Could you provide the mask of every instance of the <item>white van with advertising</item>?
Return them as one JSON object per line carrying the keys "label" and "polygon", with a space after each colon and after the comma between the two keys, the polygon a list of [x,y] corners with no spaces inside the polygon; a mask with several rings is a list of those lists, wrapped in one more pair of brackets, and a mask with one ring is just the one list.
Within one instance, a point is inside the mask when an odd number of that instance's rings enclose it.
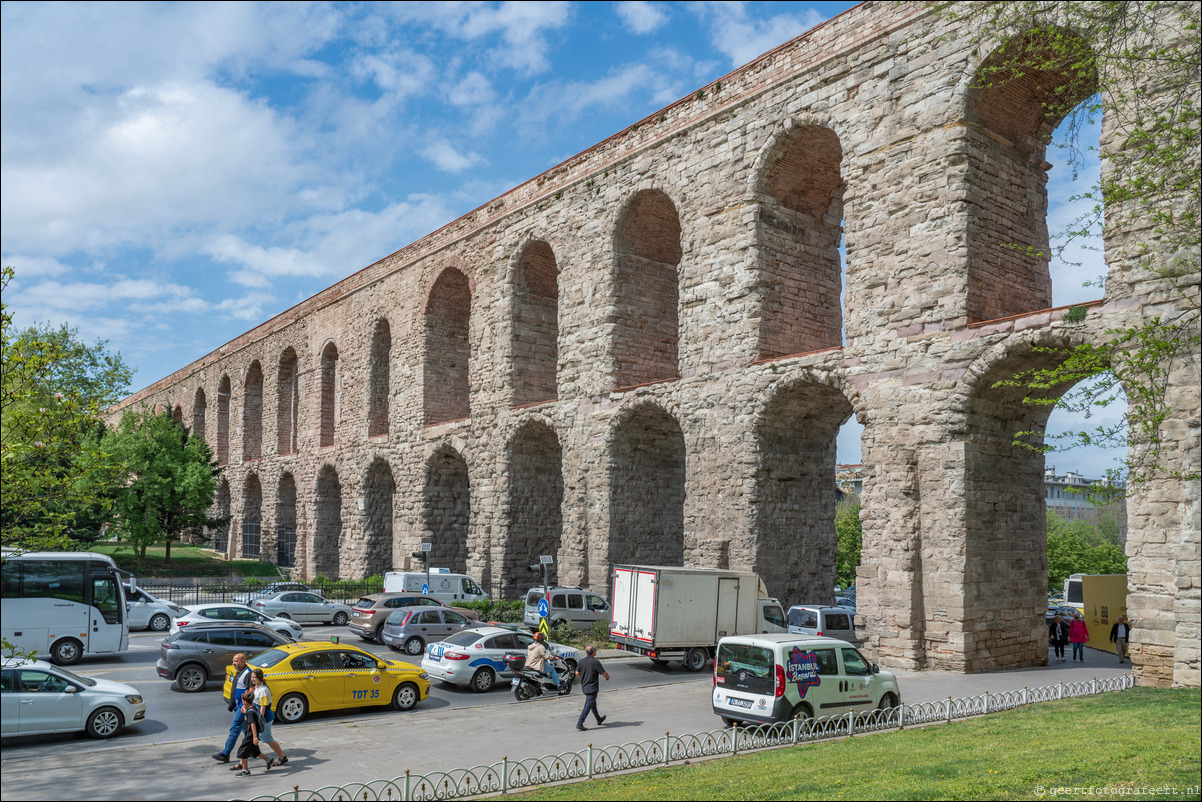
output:
{"label": "white van with advertising", "polygon": [[[429,576],[429,596],[445,604],[478,601],[491,601],[490,597],[485,594],[474,580],[463,574],[450,573],[445,569],[431,569]],[[384,577],[384,593],[408,593],[421,595],[427,580],[427,574],[423,572],[387,572]]]}
{"label": "white van with advertising", "polygon": [[787,721],[793,718],[821,718],[900,705],[901,695],[896,677],[868,661],[855,646],[836,638],[803,636],[787,633],[724,637],[718,644],[715,661],[712,709],[728,726],[741,722],[756,724]]}

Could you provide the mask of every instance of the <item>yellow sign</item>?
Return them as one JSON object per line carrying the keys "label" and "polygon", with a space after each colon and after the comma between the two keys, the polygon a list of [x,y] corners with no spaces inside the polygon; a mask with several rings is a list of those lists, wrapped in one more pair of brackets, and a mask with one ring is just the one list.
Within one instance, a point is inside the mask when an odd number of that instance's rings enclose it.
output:
{"label": "yellow sign", "polygon": [[546,636],[550,636],[550,630],[547,618],[543,617],[540,621],[539,628],[539,632]]}

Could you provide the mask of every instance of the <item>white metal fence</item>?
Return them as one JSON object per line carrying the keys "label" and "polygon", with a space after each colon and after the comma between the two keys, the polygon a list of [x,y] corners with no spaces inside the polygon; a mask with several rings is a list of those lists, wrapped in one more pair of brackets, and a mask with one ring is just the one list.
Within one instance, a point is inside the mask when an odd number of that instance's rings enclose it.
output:
{"label": "white metal fence", "polygon": [[494,764],[418,775],[407,771],[403,776],[292,792],[276,796],[261,796],[251,799],[285,802],[292,800],[382,800],[408,802],[412,800],[446,800],[525,789],[563,781],[591,779],[613,773],[668,766],[675,762],[742,753],[852,735],[963,719],[1035,703],[1123,690],[1134,687],[1134,675],[1128,674],[1116,677],[1012,691],[943,700],[818,719],[800,719],[769,725],[749,726],[682,735],[666,734],[660,738],[513,761],[506,759]]}

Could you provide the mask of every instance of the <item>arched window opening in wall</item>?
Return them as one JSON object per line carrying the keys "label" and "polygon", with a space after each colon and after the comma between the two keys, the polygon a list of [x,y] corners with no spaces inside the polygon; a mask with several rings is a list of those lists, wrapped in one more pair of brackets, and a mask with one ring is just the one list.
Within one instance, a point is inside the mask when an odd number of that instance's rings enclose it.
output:
{"label": "arched window opening in wall", "polygon": [[381,318],[376,324],[372,337],[368,371],[369,378],[368,395],[368,436],[384,435],[389,433],[390,362],[391,342],[390,326],[387,319]]}
{"label": "arched window opening in wall", "polygon": [[342,490],[337,472],[333,467],[326,465],[320,469],[317,479],[313,555],[313,568],[315,573],[330,578],[340,578],[340,548],[342,536]]}
{"label": "arched window opening in wall", "polygon": [[447,268],[440,275],[430,292],[426,307],[424,329],[425,356],[423,389],[424,407],[424,421],[426,425],[465,418],[470,415],[470,340],[471,289],[466,275],[454,268]]}
{"label": "arched window opening in wall", "polygon": [[282,567],[294,567],[296,558],[297,502],[297,494],[295,480],[291,473],[284,473],[279,480],[275,513],[276,535],[276,564]]}
{"label": "arched window opening in wall", "polygon": [[195,394],[192,413],[192,431],[194,436],[204,441],[206,432],[205,421],[207,404],[205,394],[203,390],[198,388]]}
{"label": "arched window opening in wall", "polygon": [[658,190],[645,190],[637,193],[622,212],[615,236],[615,321],[613,333],[614,386],[619,388],[678,378],[679,267],[682,259],[681,227],[676,207],[666,194]]}
{"label": "arched window opening in wall", "polygon": [[828,128],[813,125],[794,128],[776,145],[761,180],[761,199],[757,224],[757,259],[762,294],[759,339],[759,357],[766,359],[842,345],[841,264],[839,249],[842,237],[844,183],[839,169],[843,153],[837,135]]}
{"label": "arched window opening in wall", "polygon": [[298,453],[299,381],[297,366],[299,361],[293,347],[287,347],[280,358],[277,377],[278,396],[277,421],[278,454],[283,455]]}
{"label": "arched window opening in wall", "polygon": [[230,487],[227,480],[221,479],[218,485],[214,507],[213,518],[223,521],[217,527],[208,531],[209,536],[214,550],[221,554],[227,554],[228,542],[229,522],[232,508]]}
{"label": "arched window opening in wall", "polygon": [[549,244],[541,240],[534,240],[526,244],[518,261],[515,282],[514,316],[512,337],[514,405],[522,405],[551,400],[557,398],[558,271],[555,256]]}
{"label": "arched window opening in wall", "polygon": [[661,565],[683,565],[685,560],[684,537],[684,507],[686,480],[685,444],[681,428],[674,417],[658,407],[643,406],[623,415],[616,428],[610,449],[609,562]]}
{"label": "arched window opening in wall", "polygon": [[[969,163],[968,185],[974,190],[967,196],[968,281],[966,309],[970,324],[1052,307],[1049,237],[1046,147],[1059,123],[1096,91],[1097,79],[1074,68],[1074,58],[1064,55],[1064,43],[1077,41],[1070,34],[1055,32],[1015,38],[989,57],[977,71],[969,101]],[[1049,36],[1059,39],[1054,47]]]}
{"label": "arched window opening in wall", "polygon": [[340,379],[338,361],[338,351],[334,343],[328,343],[323,350],[321,356],[319,376],[320,386],[320,399],[319,410],[320,420],[319,447],[334,445],[339,414]]}
{"label": "arched window opening in wall", "polygon": [[261,517],[262,495],[261,484],[256,474],[250,474],[246,479],[243,492],[243,506],[241,520],[241,531],[240,554],[243,559],[258,559],[261,554]]}
{"label": "arched window opening in wall", "polygon": [[182,405],[176,404],[172,410],[172,416],[173,422],[177,425],[183,425],[183,412]]}
{"label": "arched window opening in wall", "polygon": [[[532,582],[528,566],[538,562],[540,555],[550,555],[558,561],[563,531],[563,501],[562,450],[555,432],[542,422],[528,422],[519,429],[510,444],[508,474],[508,520],[502,574],[502,594],[506,597],[521,595]],[[549,579],[556,581],[559,575],[553,571]]]}
{"label": "arched window opening in wall", "polygon": [[229,417],[231,394],[231,383],[228,375],[223,375],[220,380],[218,392],[217,439],[217,460],[219,464],[227,464],[229,459]]}
{"label": "arched window opening in wall", "polygon": [[254,360],[248,370],[244,381],[242,426],[243,430],[243,462],[258,460],[262,455],[263,374],[259,361]]}
{"label": "arched window opening in wall", "polygon": [[386,460],[377,457],[368,469],[364,485],[364,508],[363,517],[365,536],[364,565],[361,572],[363,576],[372,576],[393,570],[393,517],[396,486],[391,468]]}
{"label": "arched window opening in wall", "polygon": [[471,496],[467,465],[462,456],[451,448],[442,448],[428,460],[422,503],[423,536],[432,544],[430,559],[433,565],[449,568],[453,572],[463,572],[467,570],[469,528],[471,519]]}
{"label": "arched window opening in wall", "polygon": [[752,502],[752,527],[755,538],[755,569],[775,596],[784,599],[813,599],[813,603],[832,603],[836,574],[836,536],[835,521],[837,501],[836,440],[840,428],[853,412],[850,404],[839,390],[825,385],[799,381],[780,390],[767,404],[756,425],[757,462]]}

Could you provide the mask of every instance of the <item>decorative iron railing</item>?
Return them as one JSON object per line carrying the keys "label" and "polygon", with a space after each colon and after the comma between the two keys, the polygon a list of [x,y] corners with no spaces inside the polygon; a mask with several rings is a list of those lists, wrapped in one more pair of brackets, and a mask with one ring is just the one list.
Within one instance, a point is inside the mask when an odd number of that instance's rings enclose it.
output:
{"label": "decorative iron railing", "polygon": [[603,747],[590,746],[584,750],[512,761],[507,758],[498,763],[419,775],[407,771],[403,776],[308,790],[297,789],[281,795],[253,797],[249,802],[299,802],[303,800],[384,800],[391,802],[446,800],[501,793],[566,781],[591,779],[611,773],[667,766],[671,763],[772,748],[978,716],[1040,702],[1124,690],[1134,686],[1134,675],[1126,674],[1117,677],[958,698],[816,719],[796,719],[785,722],[680,735],[665,734],[659,738]]}

